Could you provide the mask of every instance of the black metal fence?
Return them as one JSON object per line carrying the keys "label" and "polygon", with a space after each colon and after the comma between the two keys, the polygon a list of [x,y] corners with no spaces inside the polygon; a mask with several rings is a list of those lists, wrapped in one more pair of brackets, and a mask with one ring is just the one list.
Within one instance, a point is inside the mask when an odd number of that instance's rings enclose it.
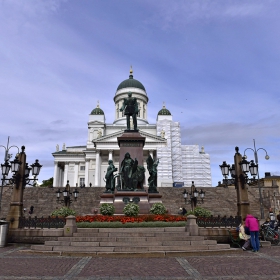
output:
{"label": "black metal fence", "polygon": [[19,228],[42,228],[40,229],[46,228],[50,229],[51,228],[62,228],[65,226],[66,222],[66,218],[62,217],[51,217],[45,218],[43,217],[39,218],[38,219],[36,215],[34,218],[28,217],[30,218],[20,217],[19,220]]}
{"label": "black metal fence", "polygon": [[196,221],[199,227],[230,227],[230,228],[234,227],[238,227],[241,223],[242,219],[241,216],[237,216],[233,217],[232,216],[228,217],[223,217],[217,216],[219,217],[197,217],[197,219]]}

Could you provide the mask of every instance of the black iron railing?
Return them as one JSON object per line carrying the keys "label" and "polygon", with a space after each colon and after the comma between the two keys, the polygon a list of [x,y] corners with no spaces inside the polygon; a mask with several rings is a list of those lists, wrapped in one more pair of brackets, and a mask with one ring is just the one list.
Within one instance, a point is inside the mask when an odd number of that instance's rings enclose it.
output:
{"label": "black iron railing", "polygon": [[241,216],[232,217],[221,217],[217,216],[219,217],[197,217],[197,220],[196,220],[199,227],[230,227],[230,228],[234,227],[238,227],[241,223]]}
{"label": "black iron railing", "polygon": [[50,229],[51,228],[62,228],[65,226],[66,220],[64,217],[53,217],[43,218],[45,217],[38,218],[35,216],[34,218],[28,217],[30,218],[20,217],[19,220],[19,228],[42,228],[40,229],[46,228]]}

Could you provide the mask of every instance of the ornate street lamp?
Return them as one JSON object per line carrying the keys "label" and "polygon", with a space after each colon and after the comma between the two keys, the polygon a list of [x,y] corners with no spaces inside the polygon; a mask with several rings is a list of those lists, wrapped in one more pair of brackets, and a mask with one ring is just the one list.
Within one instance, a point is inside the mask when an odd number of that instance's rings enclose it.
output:
{"label": "ornate street lamp", "polygon": [[[30,168],[26,162],[25,165],[24,174],[22,175],[19,174],[19,167],[20,167],[22,163],[18,160],[17,155],[14,160],[15,161],[10,161],[11,172],[13,172],[13,176],[11,178],[7,179],[9,184],[14,184],[16,188],[17,189],[18,189],[21,181],[23,182],[23,187],[24,189],[26,185],[34,185],[34,183],[38,180],[36,177],[39,175],[42,165],[40,165],[38,160],[36,160],[34,164],[32,164]],[[9,165],[7,160],[3,166],[1,163],[2,173],[4,176],[3,172],[7,172],[5,173],[6,177],[8,175],[7,171],[9,171]],[[34,178],[29,178],[29,174],[32,169],[32,174]],[[26,147],[22,146],[22,152],[24,152],[25,148]],[[29,184],[32,180],[33,184]]]}
{"label": "ornate street lamp", "polygon": [[[241,161],[239,162],[238,162],[242,172],[237,178],[236,174],[235,165],[230,166],[224,161],[222,165],[220,165],[221,171],[224,178],[223,182],[226,187],[231,184],[234,184],[236,189],[238,188],[238,180],[239,178],[241,184],[241,188],[244,189],[246,184],[253,184],[258,183],[259,193],[260,199],[260,203],[261,219],[265,219],[264,218],[263,199],[262,196],[260,184],[259,180],[258,161],[258,156],[257,152],[260,150],[264,150],[266,153],[265,159],[268,161],[269,157],[265,149],[262,148],[256,149],[255,143],[255,139],[253,139],[254,143],[254,149],[250,148],[245,149],[244,154]],[[245,153],[248,149],[252,150],[254,153],[255,159],[255,163],[253,160],[249,161],[246,161],[247,157]],[[232,179],[227,179],[230,171]],[[248,178],[249,171],[252,177],[252,179]],[[239,150],[236,146],[236,153],[237,155]],[[257,180],[256,178],[257,175]]]}
{"label": "ornate street lamp", "polygon": [[[199,191],[198,192],[194,185],[194,181],[192,181],[192,184],[190,193],[188,193],[186,189],[183,192],[183,197],[186,205],[187,204],[191,204],[192,209],[193,211],[197,204],[202,204],[205,196],[205,191],[202,190],[202,189]],[[201,199],[199,200],[198,201],[198,196]]]}
{"label": "ornate street lamp", "polygon": [[[265,154],[265,159],[268,160],[269,158],[269,157],[266,150],[264,148],[260,148],[256,149],[255,140],[254,138],[253,140],[254,144],[254,148],[246,148],[244,152],[244,156],[242,156],[246,159],[247,157],[245,153],[247,150],[251,150],[254,152],[254,156],[256,164],[253,165],[252,169],[256,177],[257,174],[257,180],[259,192],[260,200],[260,205],[261,219],[264,219],[264,212],[263,201],[261,189],[260,182],[258,166],[258,151],[261,150],[265,151],[266,155]],[[252,176],[254,175],[251,172]],[[251,163],[253,162],[254,163],[252,160]]]}
{"label": "ornate street lamp", "polygon": [[[62,203],[67,207],[69,208],[71,203],[73,201],[70,196],[73,194],[74,194],[74,201],[78,201],[77,200],[79,193],[79,192],[76,187],[72,194],[70,191],[69,179],[68,181],[67,179],[67,184],[64,190],[61,192],[59,188],[56,192],[57,201],[58,203]],[[60,194],[62,193],[63,195],[63,199],[60,199]]]}
{"label": "ornate street lamp", "polygon": [[[257,173],[258,167],[257,163],[256,165],[253,160],[249,162],[247,161],[245,157],[243,157],[241,162],[239,164],[241,168],[242,172],[246,175],[240,174],[239,178],[240,178],[242,188],[244,188],[246,183],[251,184],[256,182],[255,178]],[[224,186],[227,187],[234,184],[236,189],[237,187],[237,179],[236,175],[235,166],[233,163],[231,167],[224,161],[222,165],[219,165],[221,169],[222,175],[226,178],[223,181]],[[248,176],[249,170],[253,178],[249,180]],[[229,171],[232,178],[228,180]]]}
{"label": "ornate street lamp", "polygon": [[[225,179],[223,179],[223,183],[225,188],[229,186],[229,185],[236,184],[235,175],[235,168],[234,163],[231,168],[230,165],[225,162],[224,160],[222,165],[219,165],[221,169],[222,175],[223,175]],[[230,172],[232,179],[229,179],[228,176]]]}
{"label": "ornate street lamp", "polygon": [[220,165],[221,171],[223,176],[227,177],[229,173],[230,169],[230,165],[225,162],[227,161],[223,161],[223,163],[224,164]]}
{"label": "ornate street lamp", "polygon": [[[9,137],[8,140],[7,147],[2,146],[5,150],[5,163],[1,165],[2,177],[2,185],[0,199],[0,208],[1,204],[3,187],[6,184],[11,184],[15,186],[12,192],[12,196],[10,206],[7,217],[7,221],[12,221],[11,228],[17,228],[19,223],[19,219],[22,215],[23,209],[23,191],[26,185],[31,185],[30,182],[34,182],[33,185],[38,179],[36,178],[39,174],[42,165],[39,164],[38,159],[30,168],[26,162],[25,146],[21,146],[21,152],[19,152],[19,149],[17,146],[13,146],[9,147]],[[16,147],[18,150],[18,152],[14,160],[9,162],[11,156],[9,153],[10,147]],[[11,170],[12,174],[13,173],[11,178],[6,178]],[[32,169],[33,178],[29,178],[29,174]]]}
{"label": "ornate street lamp", "polygon": [[2,177],[1,181],[2,181],[1,187],[0,198],[0,214],[1,212],[1,204],[2,198],[3,188],[6,183],[6,177],[8,176],[11,166],[8,160],[10,159],[11,155],[10,153],[9,155],[9,150],[14,147],[15,148],[17,148],[19,154],[19,148],[17,146],[13,145],[9,147],[9,138],[8,136],[7,146],[0,145],[1,148],[2,146],[5,150],[4,164],[1,164]]}

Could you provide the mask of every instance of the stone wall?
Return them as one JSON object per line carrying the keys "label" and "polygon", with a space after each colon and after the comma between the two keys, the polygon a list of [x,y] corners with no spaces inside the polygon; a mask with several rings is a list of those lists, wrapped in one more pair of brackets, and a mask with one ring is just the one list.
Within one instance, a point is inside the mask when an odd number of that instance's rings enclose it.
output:
{"label": "stone wall", "polygon": [[[202,205],[198,205],[210,210],[214,216],[221,215],[234,216],[237,214],[236,197],[236,191],[233,186],[228,188],[218,187],[211,188],[202,188],[206,192],[204,202]],[[30,206],[34,206],[34,212],[33,216],[41,217],[42,216],[49,216],[54,209],[62,207],[62,204],[56,202],[56,192],[58,188],[36,187],[33,187],[24,189],[24,206],[27,210],[25,214],[27,217]],[[100,195],[104,192],[105,188],[103,187],[94,187],[90,188],[79,188],[79,197],[75,203],[73,201],[70,208],[75,209],[78,215],[90,214],[93,213],[93,209],[99,207]],[[159,192],[162,196],[163,203],[171,214],[176,214],[181,206],[185,206],[186,210],[190,210],[190,204],[185,205],[182,193],[184,188],[171,188],[166,187],[162,188],[158,188]],[[259,191],[257,187],[248,187],[249,198],[252,214],[260,217],[259,195]],[[2,208],[2,212],[0,217],[6,218],[9,209],[9,205],[12,192],[12,187],[3,187]],[[272,189],[265,188],[264,207],[265,205],[265,217],[267,214],[270,206],[271,197],[267,197],[267,193],[273,193]],[[189,191],[190,191],[190,188],[185,188]],[[73,187],[70,191],[74,191]]]}

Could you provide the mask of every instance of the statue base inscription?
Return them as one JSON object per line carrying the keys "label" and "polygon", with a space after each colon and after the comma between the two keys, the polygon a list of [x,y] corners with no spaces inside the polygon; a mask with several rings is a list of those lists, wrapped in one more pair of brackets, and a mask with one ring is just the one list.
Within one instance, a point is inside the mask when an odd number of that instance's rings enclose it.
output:
{"label": "statue base inscription", "polygon": [[162,197],[163,196],[158,193],[148,193],[146,189],[142,190],[132,191],[119,191],[116,189],[114,193],[104,193],[99,197],[101,198],[100,202],[100,206],[104,203],[111,203],[114,205],[115,209],[115,214],[117,215],[121,215],[123,214],[123,210],[126,204],[131,203],[135,203],[135,204],[139,205],[140,210],[139,214],[149,214],[149,211],[151,207],[154,203],[162,203]]}
{"label": "statue base inscription", "polygon": [[129,153],[132,159],[133,159],[137,158],[139,165],[143,166],[143,148],[145,144],[145,137],[141,136],[139,132],[134,130],[129,130],[125,132],[124,131],[123,135],[117,138],[119,147],[120,147],[120,161],[119,163],[121,166],[121,162],[124,158],[126,153]]}

